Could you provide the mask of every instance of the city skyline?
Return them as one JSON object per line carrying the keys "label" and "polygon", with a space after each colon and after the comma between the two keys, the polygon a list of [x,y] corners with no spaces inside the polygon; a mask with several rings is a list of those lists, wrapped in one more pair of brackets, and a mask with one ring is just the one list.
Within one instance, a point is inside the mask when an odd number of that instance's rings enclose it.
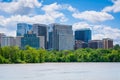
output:
{"label": "city skyline", "polygon": [[0,0],[0,31],[1,33],[5,33],[6,35],[15,36],[16,34],[17,27],[17,23],[26,23],[33,24],[37,23],[41,24],[42,23],[44,24],[59,23],[71,25],[73,26],[73,30],[84,28],[90,28],[92,31],[92,39],[100,39],[100,40],[104,38],[111,38],[114,40],[114,44],[118,43],[119,45],[120,43],[120,30],[119,25],[120,17],[119,19],[120,11],[120,7],[119,9],[120,4],[120,0],[79,0],[57,0],[58,1],[54,0]]}
{"label": "city skyline", "polygon": [[[50,50],[71,50],[81,48],[96,48],[94,49],[100,48],[104,48],[106,49],[113,48],[113,39],[107,38],[103,38],[103,40],[92,40],[91,37],[91,30],[88,28],[83,29],[75,30],[74,35],[73,34],[72,25],[56,24],[58,23],[50,24],[47,28],[47,25],[43,24],[34,24],[29,26],[29,24],[25,23],[18,23],[16,33],[17,33],[16,37],[12,37],[6,36],[2,33],[0,33],[0,44],[2,47],[5,46],[17,46],[22,49],[23,49],[28,45],[37,49],[40,48],[42,48]],[[27,30],[27,34],[26,32]],[[18,34],[19,32],[19,36]]]}

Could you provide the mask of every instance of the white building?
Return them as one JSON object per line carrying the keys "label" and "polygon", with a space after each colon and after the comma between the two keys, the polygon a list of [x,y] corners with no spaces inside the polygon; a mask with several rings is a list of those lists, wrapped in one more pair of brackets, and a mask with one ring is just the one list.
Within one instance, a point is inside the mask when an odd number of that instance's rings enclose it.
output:
{"label": "white building", "polygon": [[2,37],[7,36],[3,33],[0,33],[0,47],[1,45],[1,41]]}
{"label": "white building", "polygon": [[5,36],[1,38],[1,47],[8,46],[15,46],[16,44],[15,39],[16,38],[12,37]]}

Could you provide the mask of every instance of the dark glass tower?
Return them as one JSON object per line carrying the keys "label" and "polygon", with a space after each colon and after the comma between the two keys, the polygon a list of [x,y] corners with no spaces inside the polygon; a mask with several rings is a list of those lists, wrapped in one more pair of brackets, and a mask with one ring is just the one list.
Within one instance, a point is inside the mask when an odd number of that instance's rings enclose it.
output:
{"label": "dark glass tower", "polygon": [[75,31],[75,40],[80,40],[86,42],[87,44],[90,39],[91,41],[91,30],[87,28],[88,29],[80,29]]}
{"label": "dark glass tower", "polygon": [[33,24],[33,28],[32,29],[33,33],[37,35],[38,36],[44,36],[45,40],[44,42],[46,50],[47,48],[47,25],[43,24]]}

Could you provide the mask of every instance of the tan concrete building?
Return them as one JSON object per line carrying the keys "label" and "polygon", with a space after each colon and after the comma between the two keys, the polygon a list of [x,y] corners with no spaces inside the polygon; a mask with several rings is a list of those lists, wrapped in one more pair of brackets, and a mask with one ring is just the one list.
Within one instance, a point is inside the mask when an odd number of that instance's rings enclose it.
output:
{"label": "tan concrete building", "polygon": [[109,38],[104,38],[103,41],[103,48],[106,49],[113,48],[113,40]]}

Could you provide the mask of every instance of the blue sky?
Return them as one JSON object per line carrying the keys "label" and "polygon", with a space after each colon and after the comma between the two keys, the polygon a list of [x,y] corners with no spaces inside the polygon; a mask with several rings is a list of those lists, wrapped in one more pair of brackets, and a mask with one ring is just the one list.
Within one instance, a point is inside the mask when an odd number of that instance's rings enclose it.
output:
{"label": "blue sky", "polygon": [[16,24],[20,22],[24,22],[32,24],[36,23],[45,24],[58,23],[65,24],[69,24],[73,26],[73,30],[84,28],[90,28],[92,31],[92,39],[96,39],[111,38],[114,40],[114,44],[120,44],[120,4],[120,0],[0,0],[0,32],[3,33],[4,33],[9,36],[15,36],[16,34]]}

